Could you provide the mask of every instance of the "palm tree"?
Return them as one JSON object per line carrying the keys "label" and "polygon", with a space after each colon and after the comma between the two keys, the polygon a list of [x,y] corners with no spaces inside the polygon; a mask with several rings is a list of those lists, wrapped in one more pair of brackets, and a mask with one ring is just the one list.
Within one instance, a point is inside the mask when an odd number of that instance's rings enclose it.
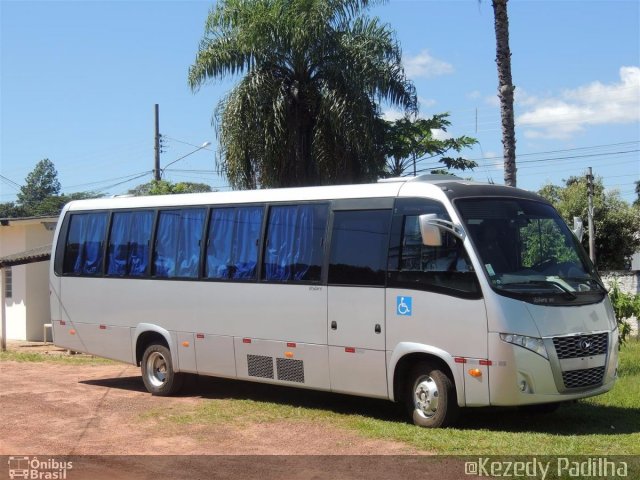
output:
{"label": "palm tree", "polygon": [[389,26],[363,14],[370,0],[220,0],[210,13],[196,59],[189,71],[189,83],[194,92],[208,80],[244,74],[243,78],[217,106],[214,121],[218,129],[220,146],[218,165],[234,188],[278,187],[359,182],[374,179],[385,168],[382,147],[384,128],[377,102],[383,100],[413,113],[418,110],[414,86],[406,77],[402,67],[400,49]]}
{"label": "palm tree", "polygon": [[496,57],[499,85],[498,94],[500,102],[502,125],[502,137],[504,160],[504,179],[506,185],[516,187],[516,145],[514,123],[514,109],[513,104],[515,88],[512,84],[511,65],[511,54],[509,46],[509,23],[507,9],[507,0],[492,0],[494,12],[494,22],[496,38]]}

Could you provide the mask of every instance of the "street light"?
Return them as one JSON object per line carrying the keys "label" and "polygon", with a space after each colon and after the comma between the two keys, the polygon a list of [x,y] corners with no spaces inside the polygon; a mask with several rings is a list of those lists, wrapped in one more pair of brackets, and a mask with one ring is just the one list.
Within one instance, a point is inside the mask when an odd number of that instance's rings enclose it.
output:
{"label": "street light", "polygon": [[211,142],[206,141],[208,142],[204,142],[201,146],[187,154],[182,156],[166,165],[165,167],[161,169],[160,176],[162,179],[162,175],[169,166],[193,154],[197,152],[202,149],[206,148],[207,146],[211,145]]}

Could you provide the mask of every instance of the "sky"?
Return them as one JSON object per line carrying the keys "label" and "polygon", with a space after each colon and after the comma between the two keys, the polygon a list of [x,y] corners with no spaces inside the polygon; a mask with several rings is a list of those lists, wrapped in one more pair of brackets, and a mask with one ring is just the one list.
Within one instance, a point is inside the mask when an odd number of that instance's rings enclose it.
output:
{"label": "sky", "polygon": [[[164,179],[207,183],[216,189],[229,189],[227,181],[216,174],[217,138],[212,119],[215,107],[239,78],[211,82],[192,93],[187,82],[188,69],[195,59],[207,15],[214,1],[0,1],[0,202],[14,201],[20,185],[39,160],[48,158],[55,163],[63,193],[91,190],[114,196],[151,179],[154,159],[154,104],[159,104],[161,133],[164,143],[160,166],[179,160],[164,172]],[[510,0],[509,11],[513,82],[516,88],[517,187],[536,191],[547,183],[561,184],[567,177],[584,175],[589,166],[609,190],[617,189],[624,200],[635,200],[634,182],[640,179],[640,0]],[[462,153],[480,165],[462,176],[500,184],[504,182],[493,19],[491,0],[391,0],[368,11],[390,25],[402,48],[405,71],[417,88],[422,118],[448,111],[452,124],[447,132],[434,132],[439,136],[470,136],[478,139],[479,145]],[[382,106],[386,119],[400,118],[403,113],[388,105]],[[418,166],[427,169],[435,164],[431,161]],[[206,141],[211,146],[194,151]]]}

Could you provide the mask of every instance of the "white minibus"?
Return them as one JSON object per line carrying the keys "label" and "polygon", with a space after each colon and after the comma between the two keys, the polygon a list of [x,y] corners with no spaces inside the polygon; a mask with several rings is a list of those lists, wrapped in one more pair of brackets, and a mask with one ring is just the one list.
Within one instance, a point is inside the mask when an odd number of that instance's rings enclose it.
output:
{"label": "white minibus", "polygon": [[452,424],[461,407],[547,405],[601,394],[611,389],[617,376],[618,336],[616,320],[604,286],[583,248],[553,207],[539,195],[509,187],[468,182],[451,176],[424,176],[383,181],[372,184],[72,201],[62,211],[55,234],[50,276],[52,322],[55,345],[140,366],[145,387],[154,395],[170,395],[178,391],[186,373],[232,378],[387,399],[405,404],[413,423],[430,428]]}

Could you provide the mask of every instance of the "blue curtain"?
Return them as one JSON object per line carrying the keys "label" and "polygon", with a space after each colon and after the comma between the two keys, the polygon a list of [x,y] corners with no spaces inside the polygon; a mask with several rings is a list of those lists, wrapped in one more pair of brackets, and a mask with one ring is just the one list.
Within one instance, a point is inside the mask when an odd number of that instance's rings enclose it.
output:
{"label": "blue curtain", "polygon": [[232,277],[234,279],[251,279],[255,278],[257,271],[258,247],[260,243],[263,211],[262,207],[237,208],[234,248],[234,264],[235,268]]}
{"label": "blue curtain", "polygon": [[323,241],[326,225],[327,206],[323,205],[302,205],[294,206],[271,207],[270,214],[264,264],[264,274],[265,280],[273,281],[312,280],[319,280],[322,255]]}
{"label": "blue curtain", "polygon": [[207,255],[207,269],[206,274],[207,278],[218,279],[228,279],[232,260],[231,252],[233,240],[235,209],[231,208],[225,208],[221,209],[216,209],[211,212],[211,218],[209,228]]}
{"label": "blue curtain", "polygon": [[263,209],[263,207],[218,208],[211,212],[211,218],[209,228],[209,237],[207,252],[207,269],[206,274],[207,278],[222,279],[255,279],[257,265],[258,251]]}
{"label": "blue curtain", "polygon": [[107,221],[107,213],[98,213],[94,214],[73,214],[70,221],[70,227],[67,242],[65,265],[65,272],[94,276],[101,274],[102,270],[103,250],[103,246]]}
{"label": "blue curtain", "polygon": [[149,247],[154,213],[150,211],[113,213],[109,247],[107,274],[123,276],[127,275],[136,277],[145,275],[148,264]]}
{"label": "blue curtain", "polygon": [[200,252],[205,213],[205,209],[183,209],[179,210],[161,211],[155,245],[154,268],[154,275],[161,277],[197,278]]}

